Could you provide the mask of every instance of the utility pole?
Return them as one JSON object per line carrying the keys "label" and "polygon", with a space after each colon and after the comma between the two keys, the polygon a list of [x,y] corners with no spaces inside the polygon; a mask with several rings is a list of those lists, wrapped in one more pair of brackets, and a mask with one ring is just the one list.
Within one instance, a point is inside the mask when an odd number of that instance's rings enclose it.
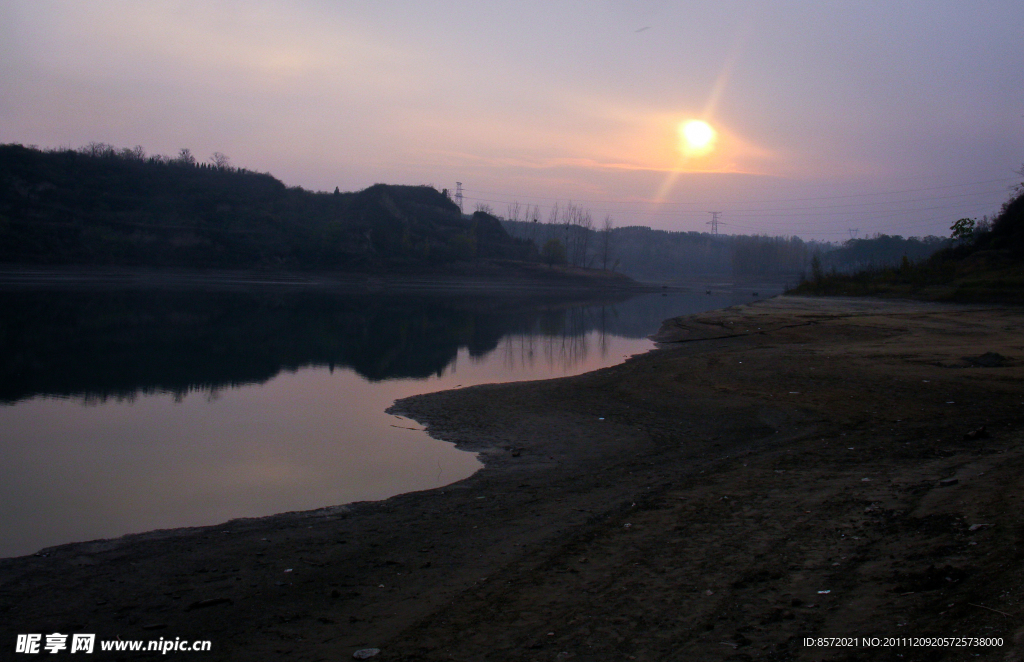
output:
{"label": "utility pole", "polygon": [[455,202],[458,206],[460,210],[460,214],[463,210],[463,201],[462,182],[456,182],[457,186],[455,194]]}
{"label": "utility pole", "polygon": [[850,235],[850,238],[853,239],[857,238],[859,232],[859,228],[848,228],[848,231]]}
{"label": "utility pole", "polygon": [[721,213],[720,211],[707,212],[712,214],[712,220],[705,224],[711,226],[711,231],[712,235],[718,235],[718,218]]}

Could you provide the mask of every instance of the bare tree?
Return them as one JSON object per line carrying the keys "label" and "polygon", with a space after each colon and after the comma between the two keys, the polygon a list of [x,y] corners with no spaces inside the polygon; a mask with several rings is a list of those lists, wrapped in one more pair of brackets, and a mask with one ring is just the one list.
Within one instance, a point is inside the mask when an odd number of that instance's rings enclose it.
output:
{"label": "bare tree", "polygon": [[613,226],[612,218],[607,214],[603,223],[601,242],[601,249],[602,269],[607,270],[608,264],[611,254],[611,237]]}
{"label": "bare tree", "polygon": [[124,160],[137,161],[145,161],[146,157],[145,151],[143,147],[138,145],[133,148],[123,148],[118,151],[118,156]]}
{"label": "bare tree", "polygon": [[83,154],[94,157],[101,157],[116,156],[116,149],[110,144],[99,142],[92,142],[78,150]]}
{"label": "bare tree", "polygon": [[189,148],[181,148],[175,161],[181,165],[196,166],[196,159]]}
{"label": "bare tree", "polygon": [[564,243],[566,250],[568,262],[575,266],[575,253],[573,239],[572,227],[574,223],[577,211],[576,207],[570,200],[561,211],[561,224],[563,228],[564,236]]}
{"label": "bare tree", "polygon": [[507,209],[507,220],[517,222],[521,219],[519,218],[521,209],[520,207],[520,203],[517,201],[508,204]]}
{"label": "bare tree", "polygon": [[213,153],[211,160],[215,168],[219,170],[226,170],[230,169],[230,160],[228,156],[218,151]]}
{"label": "bare tree", "polygon": [[530,238],[537,246],[537,235],[539,223],[540,210],[538,205],[534,205],[532,215],[529,210],[529,206],[527,206],[527,212],[524,221],[529,221],[531,224]]}
{"label": "bare tree", "polygon": [[590,210],[582,210],[578,218],[578,247],[579,255],[578,264],[585,267],[589,266],[587,254],[589,243],[593,230],[593,223]]}
{"label": "bare tree", "polygon": [[586,266],[588,261],[587,256],[590,238],[593,228],[593,223],[590,211],[570,201],[567,205],[560,210],[557,219],[564,234],[564,240],[568,256],[569,263],[575,266]]}
{"label": "bare tree", "polygon": [[548,224],[554,225],[558,222],[559,214],[559,203],[556,201],[553,205],[549,211]]}

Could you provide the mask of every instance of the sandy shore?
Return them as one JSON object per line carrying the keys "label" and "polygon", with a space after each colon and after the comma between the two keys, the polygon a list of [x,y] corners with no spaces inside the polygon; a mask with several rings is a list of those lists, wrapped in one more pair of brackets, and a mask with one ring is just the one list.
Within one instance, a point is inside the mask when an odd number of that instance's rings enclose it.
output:
{"label": "sandy shore", "polygon": [[[214,649],[202,659],[349,660],[356,649],[381,648],[380,660],[644,660],[1017,659],[1024,630],[1020,603],[1024,569],[1024,311],[1016,308],[781,297],[752,305],[667,321],[659,335],[664,348],[599,372],[551,381],[475,387],[411,398],[395,405],[440,436],[481,452],[487,468],[459,484],[378,502],[53,548],[42,555],[0,561],[0,658],[13,655],[16,633],[96,633],[99,639],[209,639]],[[1004,646],[984,648],[806,648],[803,637],[1002,637]],[[133,652],[123,659],[161,657]]]}

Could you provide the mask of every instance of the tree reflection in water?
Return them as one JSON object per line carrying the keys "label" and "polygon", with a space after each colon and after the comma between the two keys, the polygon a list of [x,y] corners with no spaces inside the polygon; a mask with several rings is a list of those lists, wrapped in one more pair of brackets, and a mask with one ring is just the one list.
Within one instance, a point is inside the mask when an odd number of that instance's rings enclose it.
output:
{"label": "tree reflection in water", "polygon": [[214,401],[222,389],[265,382],[281,372],[314,366],[350,368],[369,382],[403,378],[423,379],[456,370],[459,350],[467,350],[470,360],[486,356],[500,347],[505,368],[530,367],[541,357],[549,368],[569,372],[586,360],[595,341],[602,357],[606,356],[608,335],[638,338],[654,332],[665,317],[727,303],[693,295],[586,298],[578,296],[487,296],[343,294],[275,291],[235,293],[227,292],[52,291],[0,293],[0,402],[13,402],[39,395],[80,398],[89,405],[111,398],[130,401],[140,395],[169,392],[179,399],[198,390]]}

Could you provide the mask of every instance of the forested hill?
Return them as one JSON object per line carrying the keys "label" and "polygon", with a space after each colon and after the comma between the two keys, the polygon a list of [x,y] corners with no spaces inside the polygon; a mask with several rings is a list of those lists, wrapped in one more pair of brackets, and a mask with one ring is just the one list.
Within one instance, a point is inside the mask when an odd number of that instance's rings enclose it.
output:
{"label": "forested hill", "polygon": [[897,266],[877,267],[850,274],[828,273],[818,264],[813,266],[811,274],[790,292],[798,294],[891,296],[969,302],[996,302],[1024,304],[1024,183],[1016,188],[1013,197],[1006,202],[990,226],[977,227],[973,219],[963,218],[954,224],[955,243],[916,263],[906,260]]}
{"label": "forested hill", "polygon": [[232,167],[198,164],[185,149],[178,158],[148,157],[140,150],[102,149],[45,151],[10,144],[0,146],[0,262],[39,264],[93,264],[147,266],[367,270],[417,270],[477,259],[524,259],[536,252],[528,241],[510,238],[495,217],[481,212],[465,217],[447,195],[430,187],[377,185],[357,193],[319,193],[286,186],[271,175]]}

